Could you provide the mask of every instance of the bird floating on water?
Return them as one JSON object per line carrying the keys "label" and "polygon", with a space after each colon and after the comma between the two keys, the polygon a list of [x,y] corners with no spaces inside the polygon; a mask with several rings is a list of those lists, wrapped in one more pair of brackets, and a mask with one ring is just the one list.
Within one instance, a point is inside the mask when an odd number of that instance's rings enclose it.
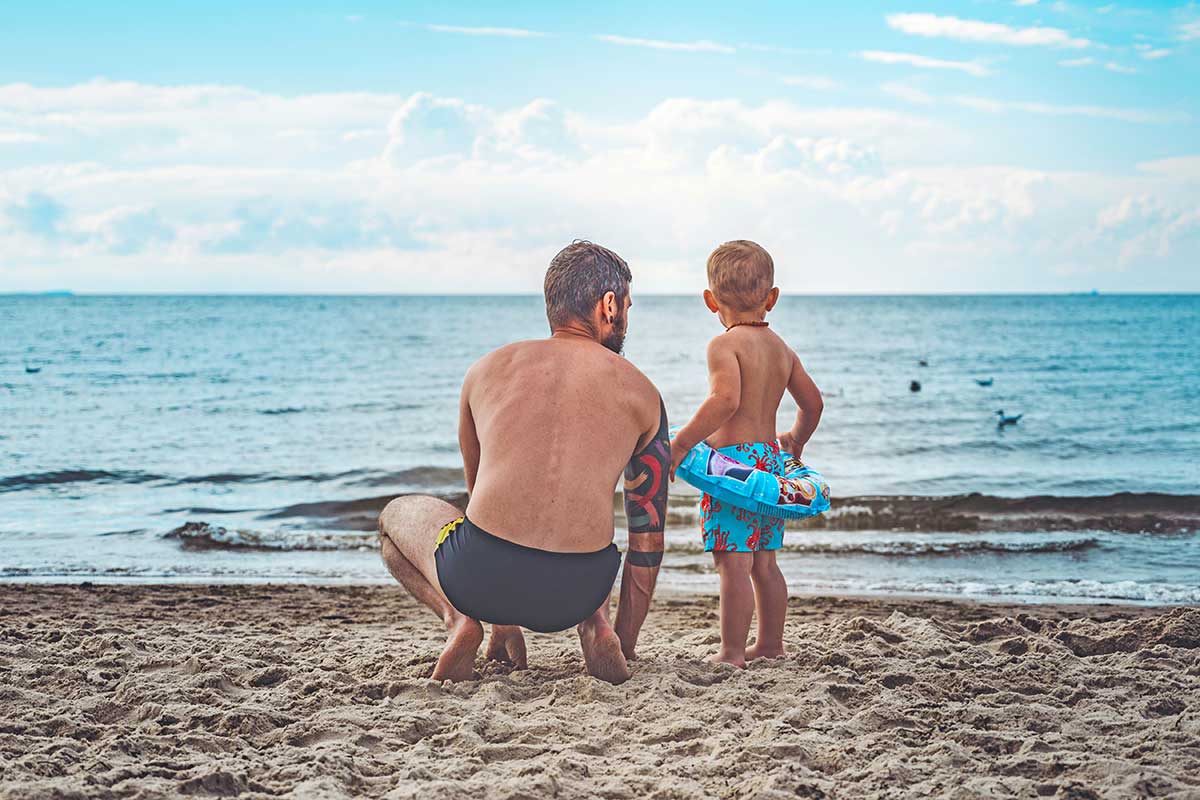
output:
{"label": "bird floating on water", "polygon": [[982,387],[991,387],[994,382],[994,378],[990,377],[986,379],[975,379],[977,384]]}
{"label": "bird floating on water", "polygon": [[36,374],[41,371],[41,367],[33,367],[26,364],[25,369],[26,374]]}
{"label": "bird floating on water", "polygon": [[917,364],[921,367],[927,367],[928,365],[928,360],[926,359],[920,359]]}
{"label": "bird floating on water", "polygon": [[1023,414],[1018,414],[1014,416],[1006,416],[1004,410],[997,410],[997,414],[999,418],[998,423],[998,427],[1002,429],[1008,426],[1015,426],[1023,416]]}
{"label": "bird floating on water", "polygon": [[921,385],[919,381],[914,380],[910,382],[910,391],[915,393],[921,391]]}

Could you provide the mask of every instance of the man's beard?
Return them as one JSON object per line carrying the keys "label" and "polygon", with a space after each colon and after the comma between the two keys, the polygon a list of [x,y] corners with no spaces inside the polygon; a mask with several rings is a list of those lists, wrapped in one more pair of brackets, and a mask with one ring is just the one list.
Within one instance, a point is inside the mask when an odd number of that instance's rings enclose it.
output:
{"label": "man's beard", "polygon": [[619,355],[623,355],[623,345],[625,340],[627,328],[627,320],[623,312],[617,314],[613,322],[613,329],[608,335],[601,340],[601,344],[615,353]]}

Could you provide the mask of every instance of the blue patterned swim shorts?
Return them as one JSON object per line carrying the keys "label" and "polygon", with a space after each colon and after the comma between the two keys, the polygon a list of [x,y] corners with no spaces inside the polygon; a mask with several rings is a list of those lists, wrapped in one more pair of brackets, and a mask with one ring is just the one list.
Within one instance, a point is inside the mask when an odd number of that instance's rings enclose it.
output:
{"label": "blue patterned swim shorts", "polygon": [[[785,522],[782,518],[759,514],[720,501],[705,492],[701,500],[701,527],[705,552],[754,552],[758,550],[777,550],[782,546]],[[743,464],[779,475],[783,474],[783,459],[778,443],[773,441],[761,443],[742,443],[719,448],[719,452]]]}

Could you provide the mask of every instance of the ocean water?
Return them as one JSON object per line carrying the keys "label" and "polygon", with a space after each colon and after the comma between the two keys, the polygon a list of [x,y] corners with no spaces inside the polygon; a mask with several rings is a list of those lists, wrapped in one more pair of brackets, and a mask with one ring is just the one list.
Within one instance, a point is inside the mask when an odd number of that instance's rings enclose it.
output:
{"label": "ocean water", "polygon": [[[373,516],[388,496],[421,490],[457,499],[463,490],[455,432],[457,392],[463,373],[478,356],[504,343],[547,334],[540,297],[58,297],[0,296],[0,578],[14,580],[389,580],[374,549]],[[794,592],[925,594],[1024,599],[1200,603],[1200,296],[784,297],[770,322],[797,350],[826,396],[826,415],[805,456],[828,477],[838,506],[819,526],[791,530],[781,562]],[[660,386],[673,421],[684,421],[706,393],[704,343],[722,330],[696,297],[638,297],[636,287],[625,354]],[[696,533],[694,493],[676,486],[663,586],[712,592],[717,584]],[[1023,416],[1015,427],[997,428],[999,410]],[[795,410],[785,402],[781,425]]]}

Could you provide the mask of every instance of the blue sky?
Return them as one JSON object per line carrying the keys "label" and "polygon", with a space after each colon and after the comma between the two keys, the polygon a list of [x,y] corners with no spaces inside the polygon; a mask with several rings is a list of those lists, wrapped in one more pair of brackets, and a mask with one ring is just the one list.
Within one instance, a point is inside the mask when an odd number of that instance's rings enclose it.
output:
{"label": "blue sky", "polygon": [[350,3],[9,3],[0,14],[0,291],[69,288],[81,291],[537,291],[549,256],[575,236],[600,240],[628,258],[640,291],[697,291],[707,251],[726,238],[754,238],[773,250],[783,288],[793,291],[1200,291],[1200,6],[1189,3],[977,2],[832,3],[640,4]]}

